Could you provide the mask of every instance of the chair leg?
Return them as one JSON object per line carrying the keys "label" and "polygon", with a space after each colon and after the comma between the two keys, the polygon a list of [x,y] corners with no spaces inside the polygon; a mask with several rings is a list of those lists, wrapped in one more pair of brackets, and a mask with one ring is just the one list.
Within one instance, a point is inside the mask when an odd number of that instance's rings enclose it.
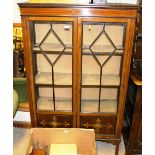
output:
{"label": "chair leg", "polygon": [[119,150],[119,146],[120,142],[116,142],[115,151],[115,155],[118,155]]}

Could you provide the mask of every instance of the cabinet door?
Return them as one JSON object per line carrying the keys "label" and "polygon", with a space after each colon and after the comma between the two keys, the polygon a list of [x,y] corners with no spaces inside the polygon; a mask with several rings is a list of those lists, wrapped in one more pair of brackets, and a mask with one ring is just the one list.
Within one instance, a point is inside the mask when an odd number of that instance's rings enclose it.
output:
{"label": "cabinet door", "polygon": [[[72,88],[75,87],[76,76],[72,75],[76,73],[74,60],[75,58],[75,49],[76,51],[75,39],[77,38],[76,33],[76,20],[71,18],[62,18],[60,17],[56,18],[37,17],[39,18],[32,17],[30,24],[31,35],[32,53],[32,62],[33,70],[34,86],[35,96],[34,101],[35,113],[36,111],[39,126],[43,126],[48,127],[46,126],[56,127],[67,127],[65,122],[63,126],[62,117],[67,119],[69,114],[72,121],[68,123],[70,127],[76,126],[71,122],[77,122],[72,120],[73,118],[75,121],[75,106],[74,108],[75,100],[75,89]],[[52,121],[53,117],[57,125],[53,126]],[[49,114],[56,114],[53,116]],[[51,121],[49,120],[51,116]],[[42,114],[42,117],[39,116]]]}
{"label": "cabinet door", "polygon": [[[79,89],[80,93],[79,110],[79,126],[89,128],[95,128],[96,133],[103,134],[110,134],[115,135],[115,129],[117,121],[118,111],[120,107],[120,88],[123,84],[122,78],[122,74],[125,77],[122,73],[123,71],[123,66],[122,68],[124,56],[127,52],[125,44],[126,38],[127,20],[111,18],[80,18],[79,21],[81,24],[81,30],[82,36],[81,42],[79,46],[81,47],[81,52],[79,58],[81,61],[79,73],[81,76]],[[88,120],[85,116],[94,116],[95,119]],[[102,115],[104,117],[98,117]],[[103,128],[108,127],[105,129]]]}

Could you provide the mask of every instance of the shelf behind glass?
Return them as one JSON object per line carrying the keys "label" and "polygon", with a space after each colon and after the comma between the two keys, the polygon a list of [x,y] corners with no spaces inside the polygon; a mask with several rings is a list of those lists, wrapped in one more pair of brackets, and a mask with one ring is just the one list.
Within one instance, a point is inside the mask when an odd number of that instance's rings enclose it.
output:
{"label": "shelf behind glass", "polygon": [[[109,74],[103,74],[102,76],[102,80],[101,85],[104,86],[119,86],[120,84],[120,77],[119,75]],[[82,84],[83,86],[92,85],[100,85],[100,75],[98,74],[82,74]]]}
{"label": "shelf behind glass", "polygon": [[[55,85],[72,85],[72,74],[70,73],[54,73],[54,79]],[[100,75],[98,74],[82,74],[82,86],[88,86],[93,85],[91,86],[98,85],[99,87],[100,83]],[[118,75],[107,74],[103,74],[102,77],[102,86],[119,86],[120,84],[120,76]],[[38,72],[35,77],[35,84],[52,84],[52,73],[50,72]]]}
{"label": "shelf behind glass", "polygon": [[[47,51],[52,53],[53,52],[61,53],[64,49],[64,48],[61,44],[55,43],[45,43],[41,45],[42,50],[45,52],[47,52]],[[65,52],[67,52],[71,54],[72,52],[72,45],[70,44],[65,45],[66,47]],[[37,44],[33,45],[33,52],[37,52],[41,51],[39,47],[37,46],[40,44]]]}
{"label": "shelf behind glass", "polygon": [[[95,45],[89,49],[89,46],[91,45],[83,45],[82,50],[83,48],[83,54],[92,54],[90,50],[91,49],[94,54],[98,55],[101,54],[99,55],[104,54],[102,55],[106,54],[107,54],[107,55],[112,53],[114,51],[114,47],[111,45]],[[123,47],[119,45],[116,46],[117,50],[115,52],[116,56],[118,54],[119,55],[123,54]]]}
{"label": "shelf behind glass", "polygon": [[[54,79],[55,85],[72,85],[72,74],[70,73],[54,73]],[[38,72],[35,77],[35,83],[38,84],[53,84],[52,81],[52,73],[50,72]]]}
{"label": "shelf behind glass", "polygon": [[[51,97],[39,97],[37,103],[37,110],[49,110],[54,111],[54,107],[53,98]],[[70,111],[71,113],[72,109],[72,100],[70,99],[56,99],[55,104],[55,111]]]}
{"label": "shelf behind glass", "polygon": [[[98,100],[93,100],[89,99],[91,100],[82,100],[81,103],[81,113],[98,113],[98,108],[99,104]],[[100,112],[103,113],[111,113],[116,114],[117,112],[117,100],[101,100],[100,105]]]}

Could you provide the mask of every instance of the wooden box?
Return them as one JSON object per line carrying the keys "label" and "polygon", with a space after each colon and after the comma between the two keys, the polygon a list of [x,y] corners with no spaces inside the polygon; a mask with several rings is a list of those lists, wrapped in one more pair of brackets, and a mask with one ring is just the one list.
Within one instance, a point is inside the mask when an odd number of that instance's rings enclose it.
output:
{"label": "wooden box", "polygon": [[50,147],[51,144],[76,144],[77,146],[77,152],[78,154],[87,155],[95,155],[96,153],[95,134],[94,130],[90,129],[82,129],[72,128],[68,129],[64,128],[55,129],[57,128],[50,129],[52,128],[32,128],[31,130],[31,134],[30,138],[29,147],[28,147],[26,155],[29,155],[32,151],[32,150],[37,144],[38,143],[42,145],[47,145],[47,147]]}

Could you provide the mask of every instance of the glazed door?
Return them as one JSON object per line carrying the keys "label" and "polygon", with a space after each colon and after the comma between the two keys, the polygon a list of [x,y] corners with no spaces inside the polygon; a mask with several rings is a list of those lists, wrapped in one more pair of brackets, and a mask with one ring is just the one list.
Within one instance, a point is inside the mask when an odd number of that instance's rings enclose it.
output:
{"label": "glazed door", "polygon": [[75,44],[77,36],[76,37],[77,28],[76,19],[72,18],[50,17],[52,18],[40,17],[30,17],[31,44],[32,46],[32,61],[33,71],[33,75],[34,85],[32,86],[34,90],[34,111],[36,118],[37,126],[44,127],[76,127],[76,110],[75,106],[76,102],[76,91],[75,87],[76,83],[76,72],[75,65],[76,59],[75,55],[76,51],[76,44]]}
{"label": "glazed door", "polygon": [[79,66],[78,73],[80,76],[78,87],[79,96],[78,105],[78,127],[87,128],[91,128],[95,129],[96,134],[105,135],[109,135],[114,136],[115,134],[117,123],[120,116],[121,106],[123,106],[123,102],[124,95],[121,96],[121,91],[125,90],[123,80],[128,77],[125,76],[127,75],[124,71],[125,67],[129,67],[123,62],[127,57],[126,39],[126,35],[127,29],[129,24],[127,19],[108,18],[79,18],[79,25],[81,25],[78,32],[81,33],[78,40],[80,40],[79,45],[80,49],[80,53],[78,57],[79,61],[80,61]]}

